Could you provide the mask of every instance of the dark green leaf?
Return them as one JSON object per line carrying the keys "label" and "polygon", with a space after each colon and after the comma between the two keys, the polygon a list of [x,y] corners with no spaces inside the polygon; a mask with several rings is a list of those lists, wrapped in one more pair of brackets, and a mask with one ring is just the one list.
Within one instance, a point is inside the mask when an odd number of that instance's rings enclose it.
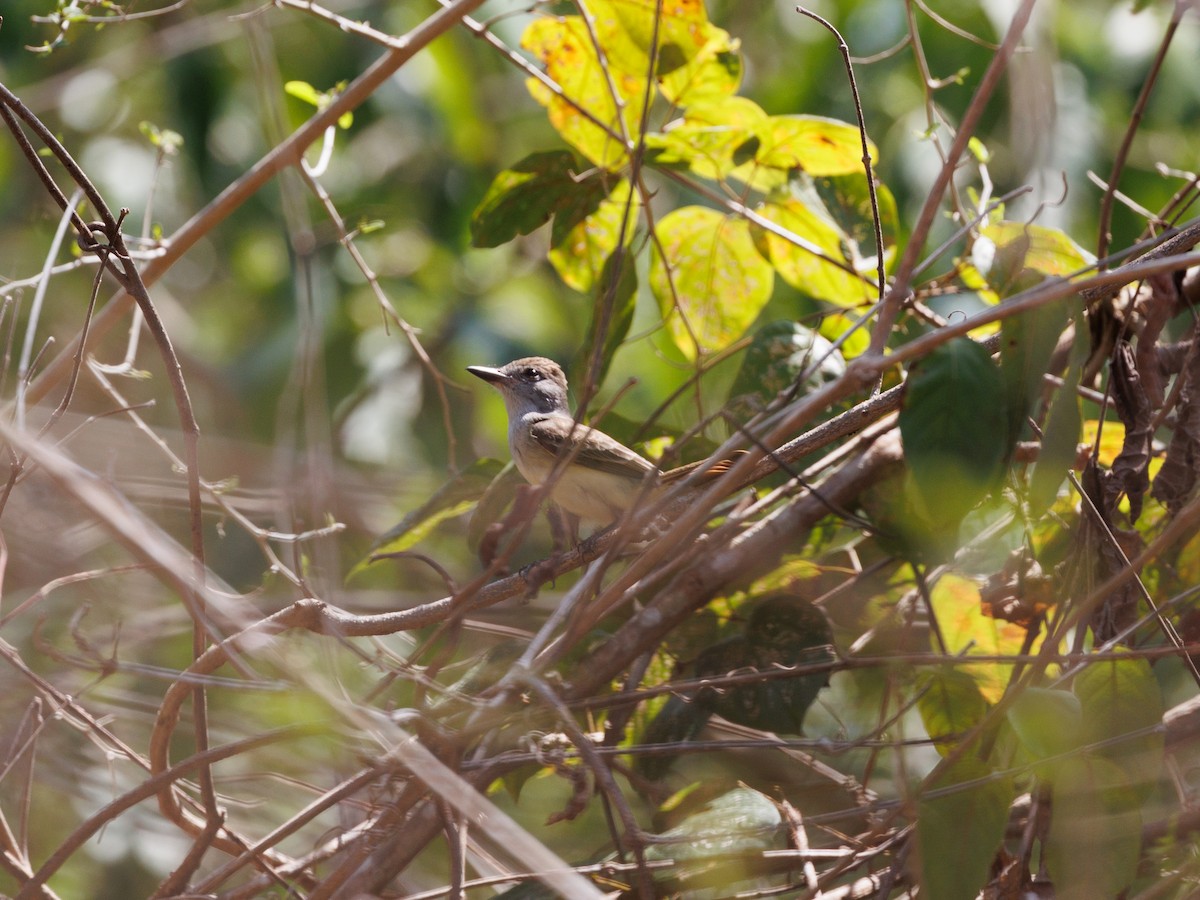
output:
{"label": "dark green leaf", "polygon": [[1010,442],[1001,375],[985,349],[966,337],[947,342],[920,361],[909,376],[899,420],[906,459],[929,520],[936,528],[954,526],[999,483]]}
{"label": "dark green leaf", "polygon": [[1043,378],[1058,340],[1067,324],[1070,314],[1066,303],[1044,305],[1003,320],[1001,327],[1000,363],[1004,379],[1011,433],[1014,441],[1018,439],[1034,403],[1041,396]]}
{"label": "dark green leaf", "polygon": [[984,762],[972,757],[964,757],[933,781],[919,802],[917,824],[921,878],[921,896],[934,900],[973,900],[988,881],[992,863],[1003,839],[1014,791],[1010,779],[995,776]]}
{"label": "dark green leaf", "polygon": [[[845,361],[829,340],[801,324],[788,320],[768,323],[756,331],[729,393],[727,407],[735,417],[745,419],[762,410],[779,395],[790,390],[805,394],[844,374],[846,367]],[[802,384],[797,382],[807,375]]]}
{"label": "dark green leaf", "polygon": [[[1074,680],[1074,692],[1081,702],[1083,717],[1083,743],[1091,744],[1125,736],[1161,725],[1164,706],[1159,685],[1147,661],[1132,656],[1126,659],[1099,661],[1087,665]],[[1163,734],[1147,733],[1106,745],[1096,752],[1120,766],[1129,778],[1132,786],[1143,795],[1155,785],[1163,765]]]}
{"label": "dark green leaf", "polygon": [[576,173],[585,167],[570,151],[551,151],[530,154],[512,167],[498,174],[472,215],[470,225],[473,246],[492,247],[505,243],[518,235],[531,233],[557,213],[572,224],[581,221],[597,210],[608,191],[603,179],[597,176],[581,179],[576,179]]}
{"label": "dark green leaf", "polygon": [[[813,179],[813,186],[828,214],[848,239],[856,245],[860,257],[875,257],[876,249],[872,208],[865,173],[854,173]],[[893,256],[899,229],[899,218],[895,198],[885,184],[876,183],[876,194],[886,262]]]}

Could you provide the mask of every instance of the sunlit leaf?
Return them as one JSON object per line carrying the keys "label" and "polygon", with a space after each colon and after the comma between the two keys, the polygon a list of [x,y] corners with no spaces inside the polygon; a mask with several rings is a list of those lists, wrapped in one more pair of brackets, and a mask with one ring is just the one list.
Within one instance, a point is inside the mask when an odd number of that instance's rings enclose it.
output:
{"label": "sunlit leaf", "polygon": [[[581,292],[588,292],[594,287],[609,258],[621,241],[627,248],[632,240],[641,200],[628,181],[621,180],[609,194],[589,209],[592,194],[588,195],[589,204],[575,203],[572,208],[556,212],[551,239],[550,261],[566,284]],[[622,232],[622,219],[626,225]]]}
{"label": "sunlit leaf", "polygon": [[647,136],[647,159],[658,165],[683,167],[701,177],[717,181],[725,180],[742,163],[738,149],[749,146],[754,150],[758,145],[756,129],[768,116],[755,102],[741,97],[730,97],[719,102],[705,103],[688,108],[684,117],[670,124],[664,132]]}
{"label": "sunlit leaf", "polygon": [[175,156],[184,142],[182,135],[170,129],[161,128],[149,121],[141,121],[139,125],[139,130],[142,134],[151,144],[165,155],[170,156]]}
{"label": "sunlit leaf", "polygon": [[851,359],[862,354],[869,348],[870,340],[869,328],[857,323],[855,318],[840,312],[823,315],[819,329],[820,334],[835,343],[853,328],[855,330],[840,345],[840,351],[846,359]]}
{"label": "sunlit leaf", "polygon": [[[661,77],[676,70],[697,56],[714,35],[702,0],[649,0],[588,0],[587,5],[594,18],[597,32],[609,63],[631,73]],[[649,73],[650,54],[657,40],[655,72]]]}
{"label": "sunlit leaf", "polygon": [[[979,588],[972,580],[956,575],[944,575],[931,587],[931,601],[940,632],[950,654],[956,656],[1012,656],[1021,652],[1027,631],[1019,625],[985,615],[981,607]],[[981,663],[960,667],[960,671],[970,676],[987,702],[994,703],[1000,699],[1011,677],[1012,666],[994,662]]]}
{"label": "sunlit leaf", "polygon": [[732,99],[741,82],[743,67],[739,49],[739,42],[731,38],[728,32],[710,24],[705,31],[708,39],[700,51],[682,65],[664,74],[660,66],[660,90],[667,99],[678,106],[690,107],[699,103]]}
{"label": "sunlit leaf", "polygon": [[1014,792],[1010,779],[994,775],[984,762],[968,756],[959,760],[929,785],[918,806],[917,827],[920,866],[921,896],[930,900],[973,900],[988,880],[993,861],[1003,839]]}
{"label": "sunlit leaf", "polygon": [[[863,153],[860,132],[856,126],[837,120],[811,115],[773,115],[760,130],[762,146],[755,159],[759,165],[783,170],[798,169],[812,176],[832,176],[864,172]],[[873,161],[878,159],[877,148],[868,144]]]}
{"label": "sunlit leaf", "polygon": [[[1124,444],[1125,430],[1122,422],[1115,420],[1107,420],[1087,419],[1083,424],[1081,440],[1096,449],[1096,461],[1104,466],[1110,467],[1121,451]],[[1099,437],[1099,443],[1097,449],[1097,437]]]}
{"label": "sunlit leaf", "polygon": [[759,214],[797,237],[800,244],[759,226],[754,227],[752,233],[760,250],[787,283],[810,296],[843,307],[853,307],[874,298],[875,289],[851,270],[852,266],[845,253],[844,235],[831,221],[798,198],[790,198],[776,202],[767,202],[758,208]]}
{"label": "sunlit leaf", "polygon": [[1006,221],[985,226],[980,234],[995,244],[997,257],[1006,252],[1014,253],[1015,257],[1011,266],[1016,270],[1027,269],[1044,275],[1066,277],[1093,263],[1095,258],[1084,250],[1062,231],[1034,224]]}
{"label": "sunlit leaf", "polygon": [[742,335],[769,300],[773,286],[773,268],[757,253],[746,222],[700,206],[678,208],[660,221],[651,260],[650,283],[674,342],[686,356],[693,359],[700,354],[723,349]]}
{"label": "sunlit leaf", "polygon": [[297,80],[293,80],[285,83],[284,88],[286,94],[302,101],[316,107],[320,105],[323,95],[312,85],[306,82]]}
{"label": "sunlit leaf", "polygon": [[627,162],[625,139],[633,140],[637,135],[646,88],[645,74],[635,75],[615,66],[602,67],[584,20],[577,16],[534,19],[522,37],[522,46],[541,62],[547,74],[562,90],[561,95],[535,79],[527,79],[527,86],[534,98],[547,109],[550,122],[564,139],[594,163],[610,170],[617,170]]}

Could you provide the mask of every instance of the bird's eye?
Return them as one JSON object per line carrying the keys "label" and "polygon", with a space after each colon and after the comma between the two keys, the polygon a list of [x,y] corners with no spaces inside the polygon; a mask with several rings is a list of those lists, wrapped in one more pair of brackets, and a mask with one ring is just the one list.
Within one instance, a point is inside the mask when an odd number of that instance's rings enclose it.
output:
{"label": "bird's eye", "polygon": [[534,367],[529,367],[524,371],[525,378],[530,381],[535,381],[540,380],[541,376],[540,371]]}

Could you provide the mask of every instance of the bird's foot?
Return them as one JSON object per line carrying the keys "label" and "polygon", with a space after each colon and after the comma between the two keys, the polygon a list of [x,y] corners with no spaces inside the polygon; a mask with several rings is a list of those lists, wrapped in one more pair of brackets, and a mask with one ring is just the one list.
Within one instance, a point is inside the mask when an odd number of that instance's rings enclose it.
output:
{"label": "bird's foot", "polygon": [[553,553],[548,557],[528,564],[520,569],[518,573],[527,586],[527,597],[531,597],[537,594],[541,587],[548,582],[554,588],[558,565],[561,560],[561,554]]}

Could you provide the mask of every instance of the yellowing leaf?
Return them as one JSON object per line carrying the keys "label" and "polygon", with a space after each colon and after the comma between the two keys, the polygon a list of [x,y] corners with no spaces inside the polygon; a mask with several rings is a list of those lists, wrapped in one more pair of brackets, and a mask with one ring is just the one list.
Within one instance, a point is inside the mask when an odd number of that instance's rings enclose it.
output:
{"label": "yellowing leaf", "polygon": [[1125,431],[1123,423],[1114,420],[1101,422],[1095,419],[1088,419],[1083,424],[1083,432],[1081,440],[1095,449],[1098,433],[1100,438],[1097,456],[1097,462],[1106,467],[1111,467],[1113,462],[1120,453],[1124,443]]}
{"label": "yellowing leaf", "polygon": [[820,334],[835,343],[850,329],[855,328],[854,332],[840,345],[840,351],[844,359],[851,359],[862,354],[869,348],[870,340],[869,326],[857,325],[855,319],[841,312],[837,312],[824,316],[818,329]]}
{"label": "yellowing leaf", "polygon": [[624,140],[635,138],[640,120],[646,85],[645,75],[634,75],[613,66],[608,67],[609,77],[602,68],[584,20],[576,15],[559,18],[542,18],[530,23],[523,36],[521,45],[541,62],[547,74],[562,90],[561,96],[536,79],[527,79],[527,86],[534,98],[546,108],[552,125],[564,139],[596,164],[611,170],[619,169],[627,160]]}
{"label": "yellowing leaf", "polygon": [[742,155],[748,152],[751,157],[759,147],[758,126],[767,120],[767,114],[751,100],[740,97],[729,97],[716,102],[698,104],[688,108],[684,117],[668,125],[664,132],[646,136],[650,159],[658,165],[683,165],[698,176],[717,181],[725,180],[744,162]]}
{"label": "yellowing leaf", "polygon": [[770,265],[756,252],[746,221],[726,216],[711,209],[692,206],[675,210],[660,221],[651,260],[650,283],[668,328],[679,349],[691,360],[703,353],[723,349],[740,337],[753,322],[772,294],[773,272]]}
{"label": "yellowing leaf", "polygon": [[[865,171],[860,133],[858,127],[833,119],[808,115],[771,116],[768,124],[760,132],[763,147],[755,160],[761,165],[787,170],[797,168],[812,176],[835,176]],[[872,159],[878,159],[876,147],[869,145]]]}
{"label": "yellowing leaf", "polygon": [[[645,74],[648,70],[650,51],[656,37],[658,45],[656,75],[672,71],[695,57],[710,40],[709,24],[703,0],[662,0],[660,9],[658,0],[587,0],[587,5],[595,18],[597,31],[610,61],[632,72]],[[661,14],[656,24],[656,15],[660,10]]]}
{"label": "yellowing leaf", "polygon": [[1066,277],[1093,263],[1095,259],[1061,231],[1037,225],[1008,221],[1003,221],[983,227],[981,231],[982,236],[994,242],[998,256],[1007,250],[1018,255],[1014,268],[1028,269],[1044,275]]}
{"label": "yellowing leaf", "polygon": [[[549,259],[564,282],[576,290],[584,293],[592,289],[604,268],[606,262],[621,240],[627,247],[632,238],[641,200],[628,181],[622,179],[609,195],[592,211],[582,218],[573,218],[560,213],[556,216]],[[622,236],[622,220],[627,216],[625,228]]]}
{"label": "yellowing leaf", "polygon": [[1014,790],[1011,779],[994,774],[984,762],[969,756],[959,760],[929,785],[930,790],[920,798],[917,813],[917,858],[920,875],[920,896],[925,900],[957,900],[975,897],[988,880],[992,863],[1003,840]]}
{"label": "yellowing leaf", "polygon": [[834,224],[798,198],[789,198],[781,201],[765,203],[758,208],[758,213],[797,237],[800,242],[795,242],[765,229],[756,227],[753,235],[760,250],[787,283],[813,297],[844,307],[853,307],[872,300],[876,294],[873,286],[854,273],[844,253],[843,234]]}
{"label": "yellowing leaf", "polygon": [[[1021,651],[1026,631],[1018,625],[984,615],[981,610],[979,592],[973,581],[954,575],[945,575],[931,589],[931,602],[950,655],[1015,655]],[[1011,666],[997,663],[981,663],[962,668],[976,680],[984,699],[993,704],[1003,693],[1011,672]]]}
{"label": "yellowing leaf", "polygon": [[698,103],[732,99],[740,84],[743,70],[738,41],[732,39],[728,32],[710,24],[704,29],[708,39],[700,51],[683,65],[665,74],[660,66],[660,89],[667,99],[679,106],[691,106]]}

